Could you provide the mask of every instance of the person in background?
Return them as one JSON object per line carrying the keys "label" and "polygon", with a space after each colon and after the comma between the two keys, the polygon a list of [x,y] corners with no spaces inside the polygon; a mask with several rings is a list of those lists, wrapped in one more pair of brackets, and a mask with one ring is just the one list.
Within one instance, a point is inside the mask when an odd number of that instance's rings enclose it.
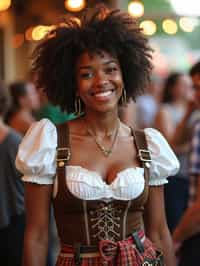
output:
{"label": "person in background", "polygon": [[189,76],[185,74],[177,72],[169,74],[164,83],[163,91],[162,95],[162,103],[156,115],[154,125],[157,129],[161,131],[162,133],[171,144],[172,142],[176,127],[183,117],[186,111],[187,104],[193,96],[192,84],[191,80]]}
{"label": "person in background", "polygon": [[[183,216],[179,222],[173,234],[173,238],[175,243],[176,248],[179,249],[179,266],[196,266],[200,260],[200,254],[199,250],[200,242],[200,61],[191,68],[190,73],[193,82],[193,86],[195,91],[195,106],[194,104],[196,110],[190,113],[189,126],[191,135],[191,143],[189,171],[190,179],[190,195],[188,203],[188,207],[185,212]],[[194,110],[194,107],[189,110]]]}
{"label": "person in background", "polygon": [[190,78],[188,75],[176,72],[170,74],[166,79],[164,83],[163,94],[163,101],[157,114],[155,120],[154,126],[163,133],[163,134],[172,146],[180,162],[180,170],[178,174],[171,179],[164,189],[166,215],[169,228],[172,233],[174,230],[187,206],[188,200],[189,179],[188,176],[188,163],[187,158],[189,149],[189,145],[174,145],[173,140],[177,126],[184,116],[186,111],[188,102],[192,99],[193,94],[192,83]]}
{"label": "person in background", "polygon": [[[56,265],[66,265],[121,266],[136,265],[141,266],[144,260],[146,264],[153,262],[162,265],[161,259],[156,256],[156,249],[163,249],[165,266],[175,266],[175,260],[171,238],[165,219],[163,195],[163,186],[167,181],[168,176],[176,174],[179,167],[179,162],[163,136],[154,129],[146,129],[142,134],[145,145],[144,158],[140,153],[144,151],[136,145],[135,131],[121,121],[118,115],[120,106],[130,99],[134,100],[148,82],[151,71],[151,50],[146,39],[138,27],[136,22],[128,13],[99,7],[85,10],[79,22],[72,17],[68,17],[65,22],[58,25],[36,49],[33,55],[33,71],[37,72],[37,87],[44,88],[50,101],[69,113],[77,112],[77,118],[57,128],[63,130],[61,135],[51,120],[44,119],[34,123],[27,133],[20,145],[16,161],[17,168],[24,173],[23,179],[25,183],[27,211],[27,220],[24,244],[24,266],[45,266],[48,242],[49,209],[53,199],[58,232],[61,243],[61,248]],[[70,141],[66,144],[58,148],[59,140]],[[64,160],[57,161],[58,152]]]}
{"label": "person in background", "polygon": [[0,81],[0,264],[4,266],[22,266],[22,259],[23,241],[25,225],[24,202],[24,186],[20,178],[22,174],[18,172],[15,166],[15,159],[18,147],[22,137],[14,130],[7,126],[4,122],[4,116],[6,111],[8,107],[9,100],[7,91],[4,84]]}
{"label": "person in background", "polygon": [[158,77],[152,74],[151,79],[149,85],[146,90],[146,93],[137,97],[136,110],[136,126],[139,128],[143,129],[148,127],[152,127],[154,125],[154,121],[160,105],[162,93],[163,88],[161,79]]}
{"label": "person in background", "polygon": [[39,102],[39,98],[37,92],[33,83],[29,82],[19,81],[17,81],[9,85],[9,92],[11,96],[11,107],[6,115],[5,120],[6,123],[11,127],[23,135],[24,135],[30,126],[35,120],[34,114],[33,113],[37,111],[40,105]]}
{"label": "person in background", "polygon": [[135,102],[133,100],[129,100],[129,101],[126,105],[120,106],[119,111],[119,115],[121,120],[126,124],[132,127],[142,129],[153,126],[155,117],[158,110],[161,99],[162,89],[161,80],[157,77],[154,75],[152,75],[149,83],[147,89],[146,89],[144,94],[138,96]]}

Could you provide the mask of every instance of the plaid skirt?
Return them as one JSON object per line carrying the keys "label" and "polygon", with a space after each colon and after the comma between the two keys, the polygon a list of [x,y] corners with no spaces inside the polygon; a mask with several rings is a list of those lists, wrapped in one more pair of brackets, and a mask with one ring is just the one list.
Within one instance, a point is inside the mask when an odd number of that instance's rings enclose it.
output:
{"label": "plaid skirt", "polygon": [[[81,254],[80,259],[81,259],[80,264],[76,264],[75,259],[73,246],[61,245],[61,250],[57,260],[56,266],[74,266],[78,265],[83,266],[130,266],[153,265],[161,265],[159,264],[150,264],[151,261],[156,258],[156,253],[155,248],[150,240],[146,238],[143,231],[137,232],[140,245],[142,242],[142,247],[139,247],[137,241],[131,236],[125,240],[115,242],[104,240],[99,241],[99,247],[96,252],[90,253],[85,253]],[[107,247],[108,252],[105,255],[104,253]],[[146,259],[148,261],[145,263]],[[142,248],[142,250],[139,249]]]}

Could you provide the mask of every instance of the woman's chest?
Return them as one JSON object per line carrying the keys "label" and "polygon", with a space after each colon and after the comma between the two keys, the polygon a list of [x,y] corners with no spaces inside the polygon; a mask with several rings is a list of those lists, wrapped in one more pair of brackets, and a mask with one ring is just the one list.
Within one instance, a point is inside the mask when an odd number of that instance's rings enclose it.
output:
{"label": "woman's chest", "polygon": [[122,172],[124,169],[140,167],[140,164],[137,156],[137,152],[133,143],[133,139],[131,138],[127,139],[123,138],[119,138],[116,142],[113,148],[111,153],[107,156],[100,150],[96,144],[92,139],[88,139],[85,141],[80,142],[79,140],[72,140],[70,145],[71,153],[71,157],[68,163],[70,165],[81,166],[81,167],[92,171],[97,173],[106,184],[109,185],[114,182],[118,175],[118,173]]}
{"label": "woman's chest", "polygon": [[[114,179],[114,181],[109,184],[107,184],[99,173],[95,171],[92,171],[80,166],[74,166],[68,165],[65,170],[64,182],[62,181],[62,187],[64,187],[63,191],[69,192],[77,198],[84,200],[98,200],[96,199],[107,201],[114,199],[119,200],[127,200],[134,199],[141,195],[143,191],[145,186],[144,169],[139,167],[134,167],[126,168],[117,173]],[[61,183],[60,176],[57,176],[54,185],[54,198],[58,192],[59,183]]]}

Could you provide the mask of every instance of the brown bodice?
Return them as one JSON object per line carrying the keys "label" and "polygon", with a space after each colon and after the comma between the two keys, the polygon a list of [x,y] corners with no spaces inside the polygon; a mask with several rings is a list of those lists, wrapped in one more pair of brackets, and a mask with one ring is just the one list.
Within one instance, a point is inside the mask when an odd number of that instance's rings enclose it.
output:
{"label": "brown bodice", "polygon": [[[67,244],[72,245],[78,242],[84,245],[96,245],[102,239],[109,239],[115,241],[124,239],[135,230],[141,229],[143,226],[143,218],[144,205],[147,200],[148,194],[148,169],[144,160],[143,164],[145,168],[145,186],[142,194],[137,198],[133,200],[115,200],[107,202],[99,200],[85,200],[79,199],[72,195],[70,191],[68,190],[65,179],[66,172],[65,170],[66,161],[61,159],[66,158],[65,150],[61,150],[57,168],[58,193],[57,194],[53,201],[54,207],[54,211],[57,227],[59,237],[61,242]],[[149,160],[148,154],[144,152],[143,156]],[[63,147],[62,140],[59,145],[59,147]],[[143,140],[143,150],[145,144]],[[64,161],[65,165],[62,165]]]}

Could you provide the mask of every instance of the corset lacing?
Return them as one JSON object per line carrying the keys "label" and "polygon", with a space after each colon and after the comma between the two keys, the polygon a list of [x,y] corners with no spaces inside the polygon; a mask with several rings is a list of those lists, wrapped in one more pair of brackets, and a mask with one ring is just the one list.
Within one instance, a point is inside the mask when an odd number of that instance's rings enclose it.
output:
{"label": "corset lacing", "polygon": [[90,211],[90,218],[89,218],[92,225],[92,232],[93,230],[92,236],[95,240],[96,237],[99,240],[106,239],[114,241],[118,240],[120,237],[120,216],[119,216],[122,211],[121,209],[117,209],[112,203],[107,204],[105,203],[100,203],[98,208]]}

